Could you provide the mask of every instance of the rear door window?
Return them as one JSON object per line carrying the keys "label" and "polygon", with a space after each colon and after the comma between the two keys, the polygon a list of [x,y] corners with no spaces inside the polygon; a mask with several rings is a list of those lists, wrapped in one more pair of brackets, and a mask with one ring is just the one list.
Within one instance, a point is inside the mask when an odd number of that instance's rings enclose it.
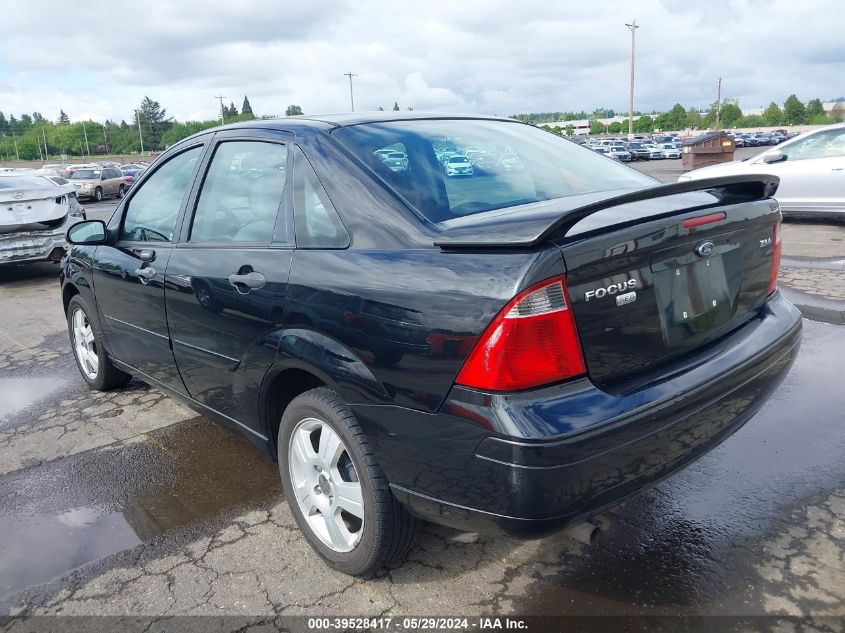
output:
{"label": "rear door window", "polygon": [[195,243],[226,243],[230,242],[268,244],[272,241],[278,217],[282,223],[286,217],[283,211],[286,177],[287,150],[284,144],[259,141],[225,141],[217,146],[204,180],[196,205],[189,240]]}

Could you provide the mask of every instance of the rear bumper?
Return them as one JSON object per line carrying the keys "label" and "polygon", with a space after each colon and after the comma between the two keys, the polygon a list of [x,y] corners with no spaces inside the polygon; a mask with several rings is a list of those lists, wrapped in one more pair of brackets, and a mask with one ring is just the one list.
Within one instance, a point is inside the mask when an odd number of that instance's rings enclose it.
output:
{"label": "rear bumper", "polygon": [[735,432],[754,415],[785,376],[800,346],[801,315],[785,298],[775,294],[758,317],[674,370],[671,378],[618,395],[599,390],[586,379],[520,394],[487,394],[455,387],[437,415],[384,406],[358,406],[352,408],[368,435],[397,498],[415,514],[434,522],[474,531],[496,529],[523,536],[539,534],[583,518],[654,485],[705,454]]}
{"label": "rear bumper", "polygon": [[56,247],[63,248],[67,246],[65,235],[69,226],[76,222],[77,218],[69,218],[63,225],[54,229],[39,231],[26,231],[4,234],[0,234],[0,264],[24,262],[31,262],[48,260],[51,253]]}

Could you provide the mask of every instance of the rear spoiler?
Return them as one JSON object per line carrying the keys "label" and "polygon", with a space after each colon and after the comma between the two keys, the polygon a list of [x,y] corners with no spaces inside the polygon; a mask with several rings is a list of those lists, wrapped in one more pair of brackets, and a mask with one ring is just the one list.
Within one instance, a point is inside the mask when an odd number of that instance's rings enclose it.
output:
{"label": "rear spoiler", "polygon": [[[693,192],[709,192],[730,203],[763,199],[773,197],[779,185],[779,178],[772,175],[751,174],[719,177],[678,182],[637,190],[593,201],[577,206],[577,202],[567,204],[567,198],[560,199],[554,207],[554,214],[550,209],[541,213],[503,214],[448,228],[435,239],[435,244],[443,249],[490,248],[530,248],[552,237],[563,236],[576,223],[597,212],[614,207],[646,200]],[[682,209],[649,216],[648,221],[670,216],[688,209]],[[583,197],[579,196],[578,200],[583,202]]]}

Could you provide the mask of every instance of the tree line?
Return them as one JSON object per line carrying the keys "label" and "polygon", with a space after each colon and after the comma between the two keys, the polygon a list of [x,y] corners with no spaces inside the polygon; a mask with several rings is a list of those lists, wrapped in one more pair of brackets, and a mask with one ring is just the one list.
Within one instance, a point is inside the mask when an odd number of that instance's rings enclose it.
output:
{"label": "tree line", "polygon": [[[54,160],[59,156],[93,156],[111,154],[131,154],[145,152],[160,151],[193,134],[221,124],[221,117],[225,123],[250,120],[256,117],[246,94],[239,111],[233,102],[221,108],[221,116],[214,119],[178,122],[159,103],[146,95],[131,116],[118,122],[107,119],[104,123],[91,120],[71,121],[71,117],[62,109],[56,121],[47,120],[40,112],[7,116],[0,110],[0,158],[6,161],[23,160]],[[286,110],[286,115],[304,114],[300,106],[291,104]]]}
{"label": "tree line", "polygon": [[[645,114],[635,111],[639,118],[632,123],[636,133],[648,133],[657,130],[681,130],[691,128],[745,128],[769,126],[836,123],[845,120],[845,99],[839,99],[833,113],[825,113],[821,99],[815,98],[804,104],[793,94],[788,97],[782,106],[772,101],[760,115],[744,115],[735,99],[724,99],[720,106],[715,101],[704,114],[696,108],[686,108],[677,102],[669,112]],[[620,121],[605,125],[599,119],[613,118],[617,114],[613,110],[597,109],[593,113],[577,112],[534,113],[514,115],[513,117],[560,134],[572,134],[572,126],[547,126],[547,122],[589,119],[591,133],[622,133],[628,131],[628,121]],[[719,118],[718,127],[716,121],[717,111]]]}

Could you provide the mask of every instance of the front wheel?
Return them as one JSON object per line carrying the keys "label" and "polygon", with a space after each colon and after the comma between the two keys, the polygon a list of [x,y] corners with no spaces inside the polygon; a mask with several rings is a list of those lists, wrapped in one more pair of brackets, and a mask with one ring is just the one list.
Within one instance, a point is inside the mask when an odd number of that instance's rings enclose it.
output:
{"label": "front wheel", "polygon": [[101,188],[97,187],[95,191],[95,200],[100,203],[103,199],[103,192]]}
{"label": "front wheel", "polygon": [[321,387],[302,394],[293,400],[283,414],[278,435],[279,467],[286,498],[297,523],[311,547],[334,569],[352,575],[366,575],[403,558],[414,542],[419,523],[394,498],[384,474],[376,461],[367,439],[352,413],[337,393],[327,388]]}

